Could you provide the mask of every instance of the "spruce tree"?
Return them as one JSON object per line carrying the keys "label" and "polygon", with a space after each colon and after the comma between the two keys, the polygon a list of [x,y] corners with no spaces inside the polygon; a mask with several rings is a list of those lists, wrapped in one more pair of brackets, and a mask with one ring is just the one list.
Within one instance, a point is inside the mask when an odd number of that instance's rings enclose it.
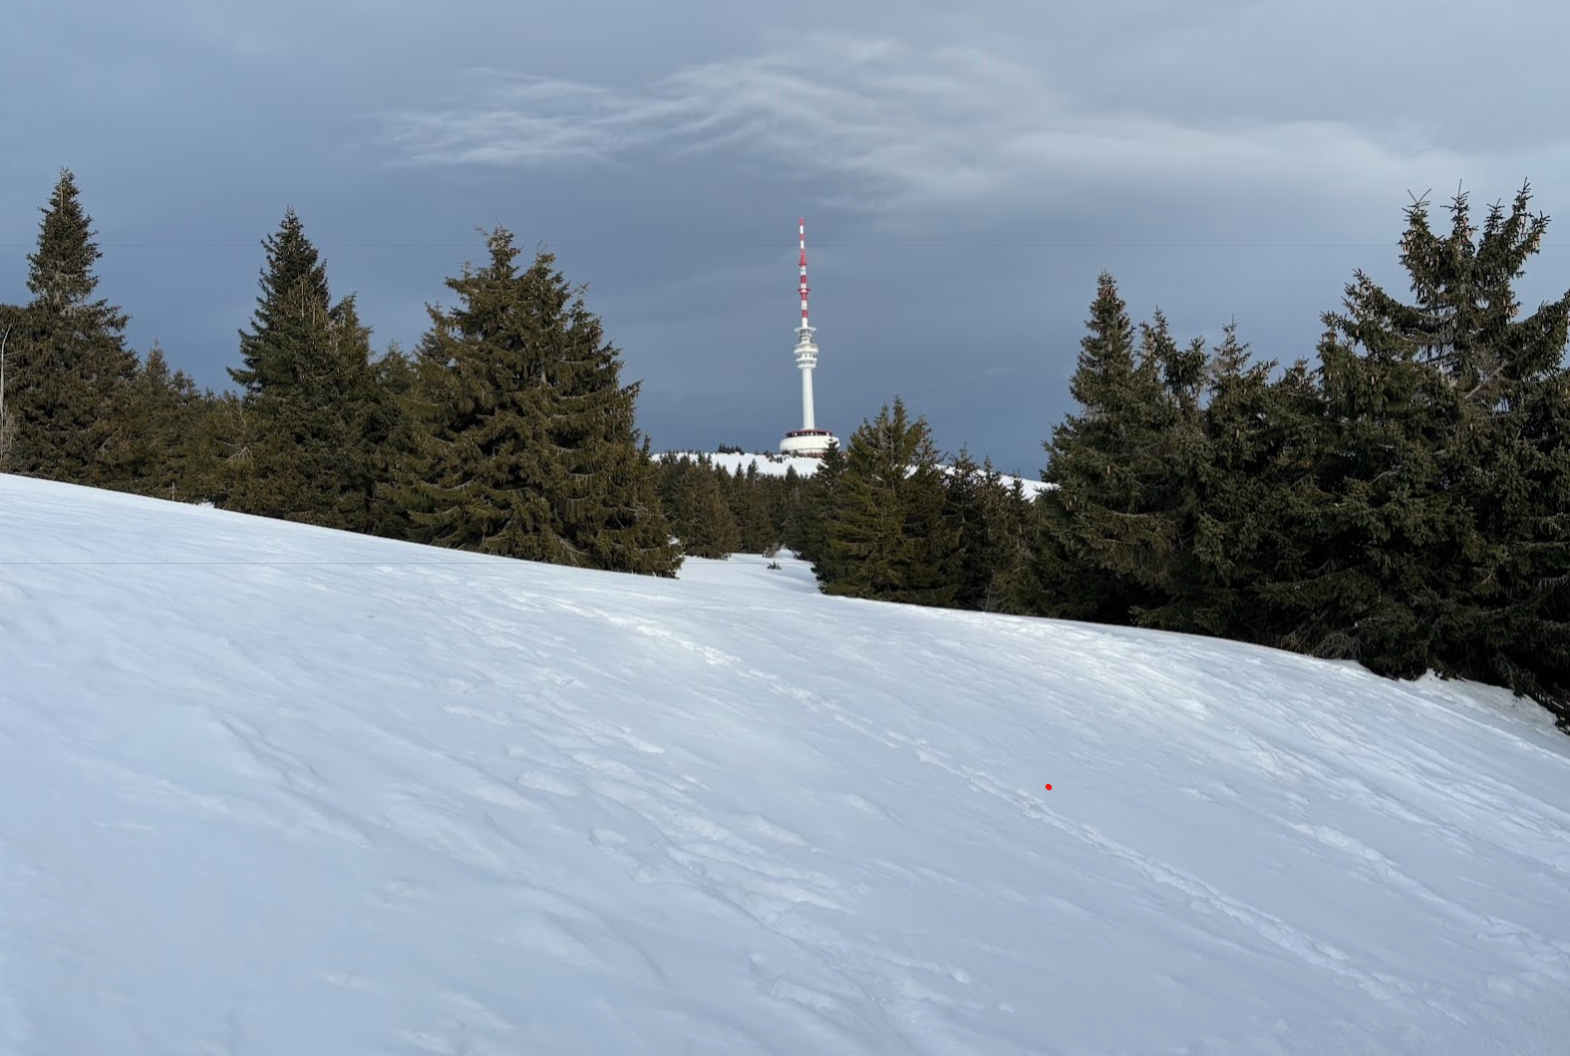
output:
{"label": "spruce tree", "polygon": [[28,256],[30,302],[12,317],[7,345],[6,410],[8,428],[13,430],[8,457],[13,472],[99,487],[125,484],[115,471],[114,448],[123,444],[126,425],[115,417],[121,389],[130,383],[136,371],[136,356],[125,347],[126,315],[96,295],[98,281],[93,268],[102,256],[72,173],[64,169],[42,214],[37,250]]}
{"label": "spruce tree", "polygon": [[709,463],[696,468],[691,478],[692,490],[689,497],[693,546],[686,551],[696,556],[725,559],[735,553],[744,552],[743,536],[726,485],[729,475],[722,469]]}
{"label": "spruce tree", "polygon": [[[1239,338],[1235,323],[1230,323],[1209,359],[1205,381],[1207,400],[1202,417],[1204,456],[1192,481],[1197,493],[1188,571],[1176,609],[1183,614],[1179,629],[1248,641],[1265,641],[1271,634],[1259,595],[1262,581],[1283,574],[1280,559],[1285,548],[1281,539],[1293,492],[1304,475],[1294,464],[1292,417],[1285,390],[1271,387],[1275,362],[1253,362],[1249,346]],[[1294,370],[1306,378],[1307,364],[1299,364]]]}
{"label": "spruce tree", "polygon": [[784,535],[785,543],[798,558],[821,568],[820,580],[835,576],[829,544],[829,526],[846,466],[846,455],[837,442],[821,457],[813,475],[802,481],[797,500],[793,505]]}
{"label": "spruce tree", "polygon": [[952,522],[958,526],[961,555],[957,565],[958,588],[952,603],[960,608],[994,612],[1021,613],[1027,611],[1021,600],[1022,579],[1028,560],[1028,529],[1031,511],[1020,480],[1007,487],[989,459],[978,464],[964,447],[950,463],[944,485]]}
{"label": "spruce tree", "polygon": [[1493,205],[1480,231],[1473,223],[1465,194],[1452,200],[1450,232],[1432,231],[1425,201],[1408,207],[1401,261],[1410,278],[1414,304],[1403,304],[1359,274],[1348,296],[1359,363],[1336,355],[1325,366],[1325,387],[1336,415],[1373,386],[1364,380],[1360,392],[1347,382],[1394,358],[1398,380],[1413,374],[1398,414],[1375,403],[1357,421],[1368,446],[1382,445],[1383,461],[1370,456],[1333,489],[1356,522],[1348,530],[1366,549],[1368,610],[1349,638],[1363,662],[1388,673],[1413,676],[1427,669],[1502,684],[1534,697],[1570,724],[1570,532],[1562,515],[1570,496],[1570,377],[1563,360],[1570,329],[1570,292],[1523,318],[1513,284],[1542,245],[1548,217],[1530,213],[1530,188],[1523,187],[1509,207]]}
{"label": "spruce tree", "polygon": [[958,527],[961,555],[958,562],[956,590],[953,602],[957,608],[980,609],[988,595],[997,561],[993,546],[991,513],[982,468],[963,446],[950,463],[944,482],[946,502],[952,522]]}
{"label": "spruce tree", "polygon": [[235,496],[247,487],[254,454],[259,445],[257,417],[237,392],[207,393],[196,409],[194,431],[188,446],[186,489],[194,501],[211,504],[221,509],[233,509],[240,505]]}
{"label": "spruce tree", "polygon": [[983,464],[984,477],[989,483],[984,494],[989,498],[987,515],[993,560],[990,582],[979,606],[983,611],[1025,616],[1031,612],[1028,593],[1033,554],[1031,550],[1036,508],[1024,488],[1023,480],[1015,476],[1006,488],[988,462]]}
{"label": "spruce tree", "polygon": [[1141,360],[1160,376],[1160,396],[1148,409],[1146,424],[1155,455],[1162,466],[1143,501],[1149,537],[1158,540],[1147,574],[1151,600],[1132,612],[1138,625],[1187,632],[1203,630],[1203,618],[1195,609],[1203,575],[1194,552],[1202,501],[1202,484],[1211,456],[1207,440],[1202,403],[1210,360],[1203,338],[1196,338],[1184,347],[1177,342],[1164,315],[1158,308],[1151,323],[1141,324]]}
{"label": "spruce tree", "polygon": [[371,364],[368,385],[356,406],[352,423],[360,440],[352,466],[352,478],[358,483],[364,522],[363,531],[386,538],[408,539],[410,527],[406,513],[398,499],[397,474],[413,450],[417,430],[407,410],[417,387],[417,371],[414,359],[394,343]]}
{"label": "spruce tree", "polygon": [[680,489],[687,467],[682,464],[691,460],[686,454],[678,456],[667,452],[656,459],[656,489],[664,516],[673,533],[679,535],[677,509],[680,498]]}
{"label": "spruce tree", "polygon": [[772,536],[776,546],[786,545],[795,508],[799,502],[805,478],[797,473],[794,466],[788,466],[783,476],[768,475],[762,478]]}
{"label": "spruce tree", "polygon": [[875,420],[863,422],[852,436],[828,524],[828,559],[814,566],[826,593],[936,606],[952,605],[959,586],[960,530],[945,502],[944,477],[925,419],[911,419],[902,400],[896,399],[892,407],[884,406]]}
{"label": "spruce tree", "polygon": [[1126,624],[1142,609],[1161,603],[1177,543],[1171,518],[1164,515],[1170,446],[1162,428],[1170,414],[1162,377],[1164,350],[1148,331],[1143,357],[1136,351],[1136,331],[1111,275],[1102,273],[1070,387],[1081,411],[1065,418],[1045,445],[1049,460],[1042,479],[1055,486],[1042,498],[1040,528],[1036,549],[1034,607],[1047,615]]}
{"label": "spruce tree", "polygon": [[182,371],[171,371],[160,346],[155,342],[130,384],[117,393],[116,417],[125,427],[109,457],[113,460],[113,473],[125,489],[140,494],[180,501],[189,501],[192,449],[203,399],[194,382]]}
{"label": "spruce tree", "polygon": [[432,325],[418,353],[421,435],[403,475],[404,491],[415,537],[432,543],[541,561],[644,574],[673,576],[681,561],[660,508],[656,466],[633,421],[638,384],[621,384],[619,350],[606,341],[600,321],[555,267],[555,256],[541,250],[528,270],[518,271],[512,234],[499,227],[488,235],[489,263],[447,281],[459,302],[453,309],[429,308]]}
{"label": "spruce tree", "polygon": [[379,390],[371,360],[369,329],[361,324],[353,295],[333,304],[325,269],[297,214],[289,208],[277,232],[265,239],[266,265],[260,278],[261,291],[250,332],[241,332],[241,366],[228,372],[242,387],[241,402],[254,433],[243,461],[233,464],[228,496],[231,507],[250,513],[363,532],[374,529],[377,475],[384,470],[375,449],[387,440],[384,417],[387,395]]}
{"label": "spruce tree", "polygon": [[1289,621],[1284,644],[1318,656],[1355,658],[1378,673],[1411,677],[1426,670],[1433,652],[1446,571],[1441,565],[1466,534],[1462,494],[1446,486],[1447,420],[1466,411],[1456,392],[1418,358],[1416,341],[1390,325],[1387,296],[1361,273],[1347,289],[1345,312],[1326,314],[1327,331],[1320,344],[1320,384],[1325,401],[1325,432],[1315,466],[1319,492],[1328,498],[1304,507],[1292,522],[1297,536],[1306,542],[1313,579],[1295,581],[1291,593],[1275,592]]}
{"label": "spruce tree", "polygon": [[717,469],[706,455],[695,460],[684,456],[677,459],[667,459],[663,469],[668,480],[662,505],[672,531],[680,539],[684,555],[714,559],[725,559],[739,550],[740,537],[732,510],[724,495],[722,482],[723,470]]}
{"label": "spruce tree", "polygon": [[260,291],[250,330],[240,332],[241,366],[227,371],[248,399],[257,396],[271,383],[289,384],[297,379],[297,340],[314,338],[326,324],[331,302],[325,264],[304,231],[303,223],[292,206],[287,208],[278,230],[263,240],[267,263],[260,273]]}
{"label": "spruce tree", "polygon": [[779,541],[770,519],[764,486],[755,461],[749,462],[747,470],[723,475],[724,495],[739,533],[735,552],[760,555]]}

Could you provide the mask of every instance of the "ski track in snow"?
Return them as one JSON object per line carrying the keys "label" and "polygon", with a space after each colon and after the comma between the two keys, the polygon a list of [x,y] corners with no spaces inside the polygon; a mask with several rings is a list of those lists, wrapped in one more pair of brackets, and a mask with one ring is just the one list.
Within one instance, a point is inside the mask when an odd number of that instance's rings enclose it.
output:
{"label": "ski track in snow", "polygon": [[649,581],[482,558],[0,476],[0,811],[0,1055],[314,1053],[918,1053],[946,1056],[1041,1053],[1549,1053],[1570,1029],[1570,809],[1570,744],[1533,705],[1475,685],[1383,682],[1353,667],[1193,638],[820,597],[800,562],[772,572],[757,558],[688,563],[679,581]]}

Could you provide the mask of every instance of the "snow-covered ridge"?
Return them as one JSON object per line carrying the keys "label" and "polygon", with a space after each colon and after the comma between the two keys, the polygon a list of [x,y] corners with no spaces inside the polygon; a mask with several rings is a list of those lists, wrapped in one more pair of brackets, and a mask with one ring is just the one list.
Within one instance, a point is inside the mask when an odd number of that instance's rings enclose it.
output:
{"label": "snow-covered ridge", "polygon": [[750,465],[755,464],[760,475],[785,476],[793,467],[798,475],[807,476],[814,473],[819,464],[819,460],[811,457],[788,456],[775,453],[753,453],[673,451],[657,453],[656,457],[662,459],[691,459],[706,458],[714,465],[725,469],[733,474],[747,472]]}
{"label": "snow-covered ridge", "polygon": [[[756,464],[760,475],[783,476],[793,467],[801,477],[813,474],[819,463],[819,459],[786,456],[773,453],[749,454],[678,451],[662,453],[656,456],[662,458],[691,458],[706,457],[715,465],[723,468],[732,473],[746,473],[750,464]],[[1032,497],[1052,486],[1038,480],[1022,479],[1025,494]],[[1003,475],[1002,480],[1005,486],[1012,487],[1015,477]]]}
{"label": "snow-covered ridge", "polygon": [[0,1054],[324,1056],[581,1054],[1022,1056],[1041,1053],[1396,1054],[1554,1053],[1570,1033],[1570,743],[1535,705],[1468,684],[1386,682],[1351,666],[1217,641],[824,597],[798,563],[687,561],[677,581],[627,577],[481,557],[11,477],[0,480]]}

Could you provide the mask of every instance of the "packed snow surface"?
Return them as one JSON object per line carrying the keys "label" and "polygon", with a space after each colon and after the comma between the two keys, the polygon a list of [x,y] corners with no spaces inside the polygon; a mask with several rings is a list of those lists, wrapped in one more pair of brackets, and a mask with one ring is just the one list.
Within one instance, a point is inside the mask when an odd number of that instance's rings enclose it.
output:
{"label": "packed snow surface", "polygon": [[820,597],[799,563],[773,572],[758,558],[689,563],[679,580],[652,580],[486,558],[0,476],[0,1055],[9,1056],[350,1056],[354,1054],[772,1054],[1559,1054],[1570,1037],[1570,747],[1534,705],[1474,685],[1384,682],[1354,667],[1193,638]]}

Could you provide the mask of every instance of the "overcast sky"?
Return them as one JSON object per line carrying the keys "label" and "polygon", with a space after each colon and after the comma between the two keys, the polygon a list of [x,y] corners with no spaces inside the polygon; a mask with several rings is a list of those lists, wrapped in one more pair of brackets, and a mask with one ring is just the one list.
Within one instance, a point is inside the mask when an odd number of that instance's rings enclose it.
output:
{"label": "overcast sky", "polygon": [[[1070,6],[1037,0],[739,3],[734,0],[581,0],[560,6],[483,0],[391,4],[369,0],[154,0],[9,0],[0,75],[0,300],[20,300],[38,213],[61,166],[75,170],[100,234],[102,292],[129,312],[137,349],[159,340],[173,363],[218,388],[253,306],[263,238],[292,204],[326,257],[335,294],[357,292],[378,346],[416,343],[444,278],[484,252],[476,226],[507,225],[523,244],[553,248],[644,386],[638,415],[658,448],[770,447],[799,422],[799,381],[793,362],[796,216],[806,215],[818,343],[817,420],[844,435],[897,393],[933,424],[938,441],[1035,476],[1043,439],[1070,404],[1067,386],[1098,271],[1112,270],[1137,318],[1160,306],[1180,333],[1214,335],[1230,318],[1266,358],[1311,356],[1319,322],[1357,266],[1405,291],[1394,248],[1409,190],[1444,201],[1463,183],[1479,205],[1509,196],[1528,177],[1548,214],[1570,214],[1564,46],[1570,9],[1546,2],[1120,0]],[[1523,289],[1530,304],[1570,286],[1570,230],[1557,228]]]}

